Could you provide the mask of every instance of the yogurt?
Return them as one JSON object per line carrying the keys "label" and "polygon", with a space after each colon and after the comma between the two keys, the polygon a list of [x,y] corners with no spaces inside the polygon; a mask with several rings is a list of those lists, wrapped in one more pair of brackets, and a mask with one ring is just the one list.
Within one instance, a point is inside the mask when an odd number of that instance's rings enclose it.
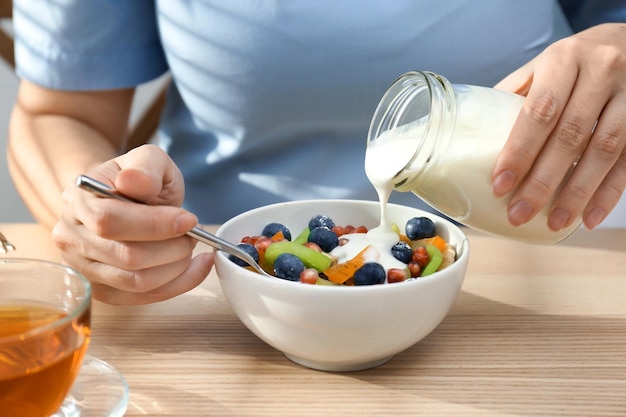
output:
{"label": "yogurt", "polygon": [[389,228],[382,226],[369,230],[367,233],[359,233],[343,235],[342,238],[347,239],[347,243],[341,246],[338,246],[330,253],[337,258],[339,263],[343,263],[352,259],[367,247],[374,248],[365,253],[365,262],[378,262],[387,270],[394,268],[405,269],[407,265],[396,259],[391,253],[391,247],[399,241],[398,235]]}

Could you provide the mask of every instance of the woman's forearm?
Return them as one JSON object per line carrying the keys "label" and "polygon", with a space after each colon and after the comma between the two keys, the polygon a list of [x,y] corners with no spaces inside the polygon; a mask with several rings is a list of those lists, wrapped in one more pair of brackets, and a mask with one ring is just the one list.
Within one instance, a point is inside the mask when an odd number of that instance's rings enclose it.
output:
{"label": "woman's forearm", "polygon": [[120,115],[110,119],[112,124],[124,125],[116,127],[108,126],[107,130],[98,128],[100,122],[93,123],[89,117],[98,118],[97,110],[93,109],[86,113],[81,110],[75,112],[69,111],[74,105],[64,102],[59,107],[59,111],[49,111],[45,108],[51,104],[44,99],[32,96],[32,88],[27,88],[28,97],[19,96],[10,119],[7,153],[9,171],[18,192],[35,219],[48,227],[52,228],[60,216],[62,209],[62,194],[64,189],[75,181],[77,175],[88,170],[92,167],[116,156],[120,153],[126,131],[127,116]]}
{"label": "woman's forearm", "polygon": [[91,166],[116,156],[116,149],[93,130],[60,116],[39,116],[32,118],[24,114],[17,106],[11,119],[7,155],[10,174],[18,192],[37,221],[51,228],[60,215],[62,207],[61,195],[64,190],[80,172],[84,172]]}

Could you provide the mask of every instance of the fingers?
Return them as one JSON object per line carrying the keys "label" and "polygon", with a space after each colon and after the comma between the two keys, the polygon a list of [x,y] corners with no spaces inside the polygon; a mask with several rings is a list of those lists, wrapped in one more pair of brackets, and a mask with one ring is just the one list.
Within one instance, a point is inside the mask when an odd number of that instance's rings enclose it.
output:
{"label": "fingers", "polygon": [[[132,305],[147,304],[166,300],[178,296],[191,290],[201,284],[208,275],[213,265],[213,253],[204,253],[193,258],[186,268],[178,275],[169,280],[161,286],[145,286],[146,282],[150,283],[150,278],[157,276],[161,271],[155,270],[153,275],[146,273],[142,276],[137,278],[139,285],[128,290],[116,288],[108,283],[104,284],[94,283],[93,288],[94,298],[101,301],[117,305]],[[110,276],[115,276],[114,271],[105,271]]]}
{"label": "fingers", "polygon": [[109,265],[115,268],[136,271],[158,267],[162,265],[172,264],[189,259],[197,241],[185,236],[159,241],[138,242],[109,240],[90,233],[84,226],[76,225],[72,231],[64,234],[61,228],[58,224],[55,230],[55,243],[68,253],[65,258],[72,258],[76,264],[82,258]]}
{"label": "fingers", "polygon": [[[523,183],[509,202],[509,219],[512,225],[520,225],[533,218],[535,214],[551,201],[565,178],[586,147],[599,114],[597,110],[603,107],[607,97],[587,88],[588,84],[578,84],[572,93],[556,124],[549,135],[546,143],[540,148],[537,140],[534,147],[530,147],[531,153],[519,153],[529,159],[520,158],[518,162],[531,167],[527,174],[520,171],[514,174],[520,179],[527,175],[527,180]],[[554,210],[549,226],[554,230],[558,230],[571,224],[589,200],[593,191],[597,187],[606,171],[601,173],[598,169],[596,159],[582,158],[578,163],[577,172],[567,188],[558,195],[568,194],[570,198],[565,197],[568,203],[567,207],[558,207]],[[530,142],[531,135],[545,135],[537,123],[527,137],[520,139]],[[580,174],[594,174],[594,176],[582,176]],[[527,125],[532,123],[529,119],[525,120]],[[586,190],[581,188],[583,182]],[[514,136],[516,141],[520,136]],[[522,115],[521,120],[526,119]]]}
{"label": "fingers", "polygon": [[[496,163],[493,178],[493,191],[498,196],[503,196],[519,185],[529,172],[544,145],[538,138],[548,137],[557,124],[569,98],[575,84],[577,76],[577,70],[570,65],[566,66],[566,70],[560,76],[550,69],[544,69],[542,61],[537,61],[536,73],[543,74],[539,77],[534,78],[532,87],[527,97],[509,138]],[[534,213],[528,212],[524,217],[513,224],[520,224],[527,220]],[[554,88],[558,79],[562,88]],[[514,203],[525,200],[518,198]]]}
{"label": "fingers", "polygon": [[90,233],[84,226],[60,221],[53,230],[53,240],[59,249],[64,263],[70,265],[88,278],[94,287],[94,298],[112,304],[140,304],[159,301],[176,296],[198,285],[209,273],[213,265],[213,255],[209,253],[200,255],[192,260],[191,255],[195,242],[190,237],[182,237],[160,242],[137,243],[119,242],[98,237]]}
{"label": "fingers", "polygon": [[494,86],[494,88],[513,93],[526,96],[528,93],[532,83],[533,71],[533,62],[531,61],[506,77]]}
{"label": "fingers", "polygon": [[[511,193],[508,209],[509,222],[515,226],[526,223],[545,207],[551,205],[547,226],[556,231],[569,226],[582,215],[586,226],[593,229],[616,205],[624,190],[626,180],[624,155],[626,144],[626,129],[623,123],[626,105],[624,79],[617,76],[619,68],[626,68],[625,53],[614,48],[601,48],[587,41],[571,40],[549,48],[532,63],[533,73],[528,76],[526,67],[506,79],[497,86],[508,89],[523,89],[523,78],[532,80],[524,106],[495,165],[492,181],[494,195],[501,196]],[[578,53],[586,47],[587,53]]]}
{"label": "fingers", "polygon": [[76,206],[75,211],[76,220],[83,224],[93,233],[103,238],[121,241],[154,241],[168,239],[182,235],[193,228],[198,222],[197,217],[181,208],[168,206],[149,206],[110,199],[102,199],[94,196],[90,196]]}
{"label": "fingers", "polygon": [[184,183],[179,170],[167,155],[157,147],[150,145],[137,148],[124,155],[104,163],[87,174],[115,188],[132,199],[144,201],[148,204],[135,203],[97,196],[72,185],[63,192],[65,206],[61,217],[53,231],[53,240],[60,250],[63,261],[85,275],[94,285],[94,297],[112,304],[137,304],[153,302],[173,297],[198,285],[207,275],[213,264],[213,255],[201,255],[192,260],[192,254],[196,242],[184,234],[198,224],[196,216],[179,207],[184,195]]}
{"label": "fingers", "polygon": [[[626,127],[623,122],[623,110],[626,106],[626,94],[622,94],[620,98],[609,101],[600,118],[592,136],[584,152],[573,173],[557,197],[554,202],[554,209],[549,218],[549,226],[554,229],[568,226],[576,216],[582,214],[584,223],[588,229],[592,229],[600,223],[616,205],[621,197],[626,186]],[[569,217],[569,221],[563,223],[563,217]],[[569,215],[563,216],[563,211]]]}
{"label": "fingers", "polygon": [[82,224],[97,236],[104,238],[125,241],[153,241],[167,239],[183,235],[197,224],[197,217],[181,208],[169,206],[149,206],[108,198],[102,198],[89,193],[76,187],[70,187],[63,193],[63,199],[71,210],[71,215],[75,222]]}
{"label": "fingers", "polygon": [[98,197],[72,186],[65,190],[63,198],[75,221],[83,224],[96,235],[104,238],[123,241],[151,241],[168,239],[183,235],[197,224],[196,216],[182,209],[176,203],[184,197],[184,184],[180,173],[168,156],[159,148],[152,146],[141,146],[123,156],[107,162],[88,174],[114,187],[120,192],[132,198],[152,205],[136,204],[123,201]]}
{"label": "fingers", "polygon": [[115,177],[112,185],[121,193],[136,200],[152,205],[168,205],[181,206],[184,195],[184,181],[178,168],[164,151],[154,145],[145,145],[134,149],[114,160],[119,167],[119,171]]}
{"label": "fingers", "polygon": [[600,224],[615,207],[618,203],[622,196],[626,185],[626,156],[623,152],[618,162],[612,169],[598,188],[587,207],[583,215],[583,219],[585,227],[590,230]]}

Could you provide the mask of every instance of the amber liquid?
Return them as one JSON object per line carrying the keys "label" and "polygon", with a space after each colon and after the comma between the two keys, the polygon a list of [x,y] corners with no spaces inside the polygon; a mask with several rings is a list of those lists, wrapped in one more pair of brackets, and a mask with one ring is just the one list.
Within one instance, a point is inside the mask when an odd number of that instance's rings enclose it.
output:
{"label": "amber liquid", "polygon": [[62,403],[77,375],[89,342],[90,334],[90,308],[80,316],[62,326],[23,338],[16,337],[28,331],[54,322],[65,316],[65,312],[43,305],[0,305],[0,415],[15,417],[38,417],[49,416],[58,410]]}

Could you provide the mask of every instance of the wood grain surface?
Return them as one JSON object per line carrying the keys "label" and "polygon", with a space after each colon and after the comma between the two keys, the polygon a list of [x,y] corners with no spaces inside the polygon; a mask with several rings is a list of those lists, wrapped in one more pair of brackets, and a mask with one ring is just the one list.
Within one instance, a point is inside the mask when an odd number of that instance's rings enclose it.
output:
{"label": "wood grain surface", "polygon": [[[125,377],[132,391],[126,416],[560,416],[577,417],[626,416],[626,230],[600,230],[592,232],[580,231],[557,246],[535,246],[494,238],[467,230],[471,246],[470,267],[461,293],[446,319],[429,336],[379,368],[355,373],[329,373],[310,370],[294,364],[250,333],[232,313],[221,292],[217,278],[213,272],[200,287],[175,299],[147,306],[115,307],[96,302],[93,317],[93,338],[89,353],[114,365]],[[9,255],[59,260],[47,232],[35,224],[2,224],[0,229],[18,249]],[[389,317],[389,321],[411,319],[404,317]]]}

